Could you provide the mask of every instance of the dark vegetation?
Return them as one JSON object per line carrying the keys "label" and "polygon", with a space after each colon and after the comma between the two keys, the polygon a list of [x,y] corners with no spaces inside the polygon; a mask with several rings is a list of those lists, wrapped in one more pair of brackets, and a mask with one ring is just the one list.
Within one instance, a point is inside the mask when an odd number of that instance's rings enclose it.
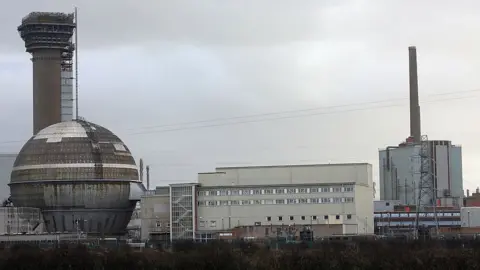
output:
{"label": "dark vegetation", "polygon": [[480,269],[480,242],[413,242],[366,241],[362,242],[327,243],[315,244],[310,247],[303,245],[285,245],[280,251],[244,242],[233,245],[225,243],[194,244],[188,243],[177,244],[172,251],[146,249],[141,252],[123,248],[112,250],[89,249],[83,246],[65,246],[54,249],[41,249],[36,247],[18,246],[0,251],[0,269],[33,269],[37,270],[46,269],[113,269],[117,270],[124,269],[132,270],[137,269],[219,270],[288,269],[300,270],[335,269],[356,270],[366,269],[411,270],[420,269],[424,270],[431,269],[447,270],[452,269]]}

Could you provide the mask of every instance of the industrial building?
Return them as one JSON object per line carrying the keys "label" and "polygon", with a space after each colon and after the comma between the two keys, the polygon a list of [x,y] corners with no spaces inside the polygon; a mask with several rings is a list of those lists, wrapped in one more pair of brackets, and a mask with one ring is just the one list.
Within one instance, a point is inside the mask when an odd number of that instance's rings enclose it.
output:
{"label": "industrial building", "polygon": [[[399,200],[402,204],[409,205],[416,205],[418,198],[418,186],[421,180],[421,145],[408,141],[397,146],[391,146],[379,151],[379,156],[380,168],[379,172],[380,178],[380,200]],[[428,141],[431,157],[430,173],[435,180],[437,206],[462,206],[463,190],[462,165],[462,147],[453,145],[450,141]]]}
{"label": "industrial building", "polygon": [[17,155],[16,154],[8,153],[2,153],[4,154],[0,154],[0,201],[7,200],[10,195],[10,191],[8,187],[8,183],[10,182],[10,177],[11,171]]}
{"label": "industrial building", "polygon": [[248,236],[262,238],[274,234],[283,227],[294,226],[310,226],[316,236],[338,234],[373,233],[373,192],[372,169],[370,164],[359,163],[357,164],[328,164],[283,166],[245,167],[233,167],[217,168],[215,172],[199,174],[197,222],[199,234],[211,231],[220,231],[229,230],[235,227],[246,227]]}
{"label": "industrial building", "polygon": [[393,146],[389,146],[379,151],[380,195],[380,200],[398,200],[405,205],[416,205],[419,211],[424,207],[435,206],[451,206],[459,208],[463,205],[463,196],[462,151],[460,146],[456,146],[447,140],[429,140],[427,136],[422,136],[419,99],[418,92],[417,57],[416,48],[412,46],[409,50],[410,105],[410,136],[403,143]]}
{"label": "industrial building", "polygon": [[136,204],[145,190],[139,179],[138,169],[128,148],[119,138],[106,128],[83,120],[74,120],[67,122],[61,122],[48,127],[40,131],[35,135],[23,146],[16,159],[12,170],[10,186],[12,201],[16,207],[32,207],[39,208],[42,212],[47,232],[75,232],[79,230],[90,234],[109,235],[122,235],[126,233],[126,228]]}
{"label": "industrial building", "polygon": [[157,187],[156,189],[147,191],[140,201],[142,211],[141,212],[141,221],[142,225],[141,230],[141,239],[165,240],[170,237],[170,194],[169,187]]}
{"label": "industrial building", "polygon": [[25,41],[25,47],[27,52],[31,53],[33,66],[33,134],[49,126],[62,121],[68,121],[72,120],[73,114],[73,85],[72,60],[75,47],[72,42],[72,38],[76,25],[74,14],[43,12],[32,12],[22,19],[21,25],[18,28],[21,38]]}
{"label": "industrial building", "polygon": [[276,236],[286,231],[299,230],[307,226],[317,236],[355,234],[370,234],[374,232],[373,213],[373,186],[371,165],[364,163],[330,164],[216,168],[216,172],[198,173],[198,183],[173,184],[167,187],[159,187],[143,197],[141,202],[142,216],[142,240],[152,239],[168,233],[172,241],[189,239],[206,240],[214,238],[220,234],[234,234],[239,238],[267,238]]}

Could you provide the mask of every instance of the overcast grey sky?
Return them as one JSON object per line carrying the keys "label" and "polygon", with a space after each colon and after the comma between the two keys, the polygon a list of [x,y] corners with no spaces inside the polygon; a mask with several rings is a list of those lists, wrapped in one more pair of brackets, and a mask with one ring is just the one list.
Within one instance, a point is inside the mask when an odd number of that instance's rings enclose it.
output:
{"label": "overcast grey sky", "polygon": [[[464,186],[473,190],[480,182],[480,128],[474,118],[479,115],[480,79],[480,1],[422,0],[351,0],[244,0],[240,1],[210,0],[136,0],[69,1],[24,0],[9,3],[8,8],[0,9],[0,123],[3,128],[0,134],[0,152],[18,152],[22,142],[9,142],[29,139],[32,127],[31,63],[16,29],[22,17],[31,11],[71,11],[76,4],[79,9],[80,114],[89,120],[109,128],[124,140],[137,158],[143,157],[146,164],[151,164],[152,182],[156,185],[196,180],[196,172],[212,171],[215,166],[340,162],[371,162],[377,168],[378,149],[397,144],[409,135],[407,98],[408,94],[408,46],[416,44],[418,52],[420,93],[423,131],[432,139],[447,139],[463,146]],[[395,102],[309,111],[307,116],[230,125],[218,125],[225,122],[212,122],[193,125],[177,124],[211,119],[361,103],[398,98]],[[176,124],[162,129],[155,126]],[[355,110],[366,107],[376,107],[368,110]],[[298,115],[290,113],[275,117]],[[454,92],[458,94],[434,95]]]}

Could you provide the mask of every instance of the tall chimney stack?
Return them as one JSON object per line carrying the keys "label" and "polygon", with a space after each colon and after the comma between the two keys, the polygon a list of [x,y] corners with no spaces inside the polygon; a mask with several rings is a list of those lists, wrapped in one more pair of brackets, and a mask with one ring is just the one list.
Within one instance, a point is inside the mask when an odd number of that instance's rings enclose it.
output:
{"label": "tall chimney stack", "polygon": [[414,138],[414,142],[419,143],[421,140],[421,122],[419,101],[418,86],[417,61],[417,55],[415,46],[411,46],[407,49],[409,49],[409,74],[410,96],[410,136]]}
{"label": "tall chimney stack", "polygon": [[150,190],[150,168],[147,164],[146,169],[146,180],[147,190]]}

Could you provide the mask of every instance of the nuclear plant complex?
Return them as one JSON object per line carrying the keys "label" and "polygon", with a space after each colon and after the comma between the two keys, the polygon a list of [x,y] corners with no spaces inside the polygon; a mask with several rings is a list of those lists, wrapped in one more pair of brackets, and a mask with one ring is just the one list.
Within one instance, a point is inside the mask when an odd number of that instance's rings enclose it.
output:
{"label": "nuclear plant complex", "polygon": [[[198,178],[192,182],[172,184],[150,188],[149,165],[146,166],[147,190],[143,184],[143,159],[138,166],[128,147],[110,130],[79,117],[77,73],[77,14],[32,12],[22,20],[18,30],[33,63],[33,134],[17,154],[0,154],[0,180],[9,179],[9,190],[0,212],[0,242],[12,241],[14,234],[26,241],[30,239],[58,239],[59,233],[68,239],[73,238],[103,237],[126,238],[153,245],[164,245],[178,240],[209,241],[215,239],[233,239],[299,241],[319,239],[350,239],[356,236],[409,237],[470,234],[480,227],[480,190],[472,196],[463,194],[462,149],[448,140],[430,140],[421,130],[416,47],[408,47],[410,84],[410,135],[400,143],[384,147],[378,151],[379,171],[379,188],[375,187],[373,165],[365,162],[352,163],[219,167],[209,172],[198,173]],[[374,200],[376,189],[380,195],[380,200]]]}

